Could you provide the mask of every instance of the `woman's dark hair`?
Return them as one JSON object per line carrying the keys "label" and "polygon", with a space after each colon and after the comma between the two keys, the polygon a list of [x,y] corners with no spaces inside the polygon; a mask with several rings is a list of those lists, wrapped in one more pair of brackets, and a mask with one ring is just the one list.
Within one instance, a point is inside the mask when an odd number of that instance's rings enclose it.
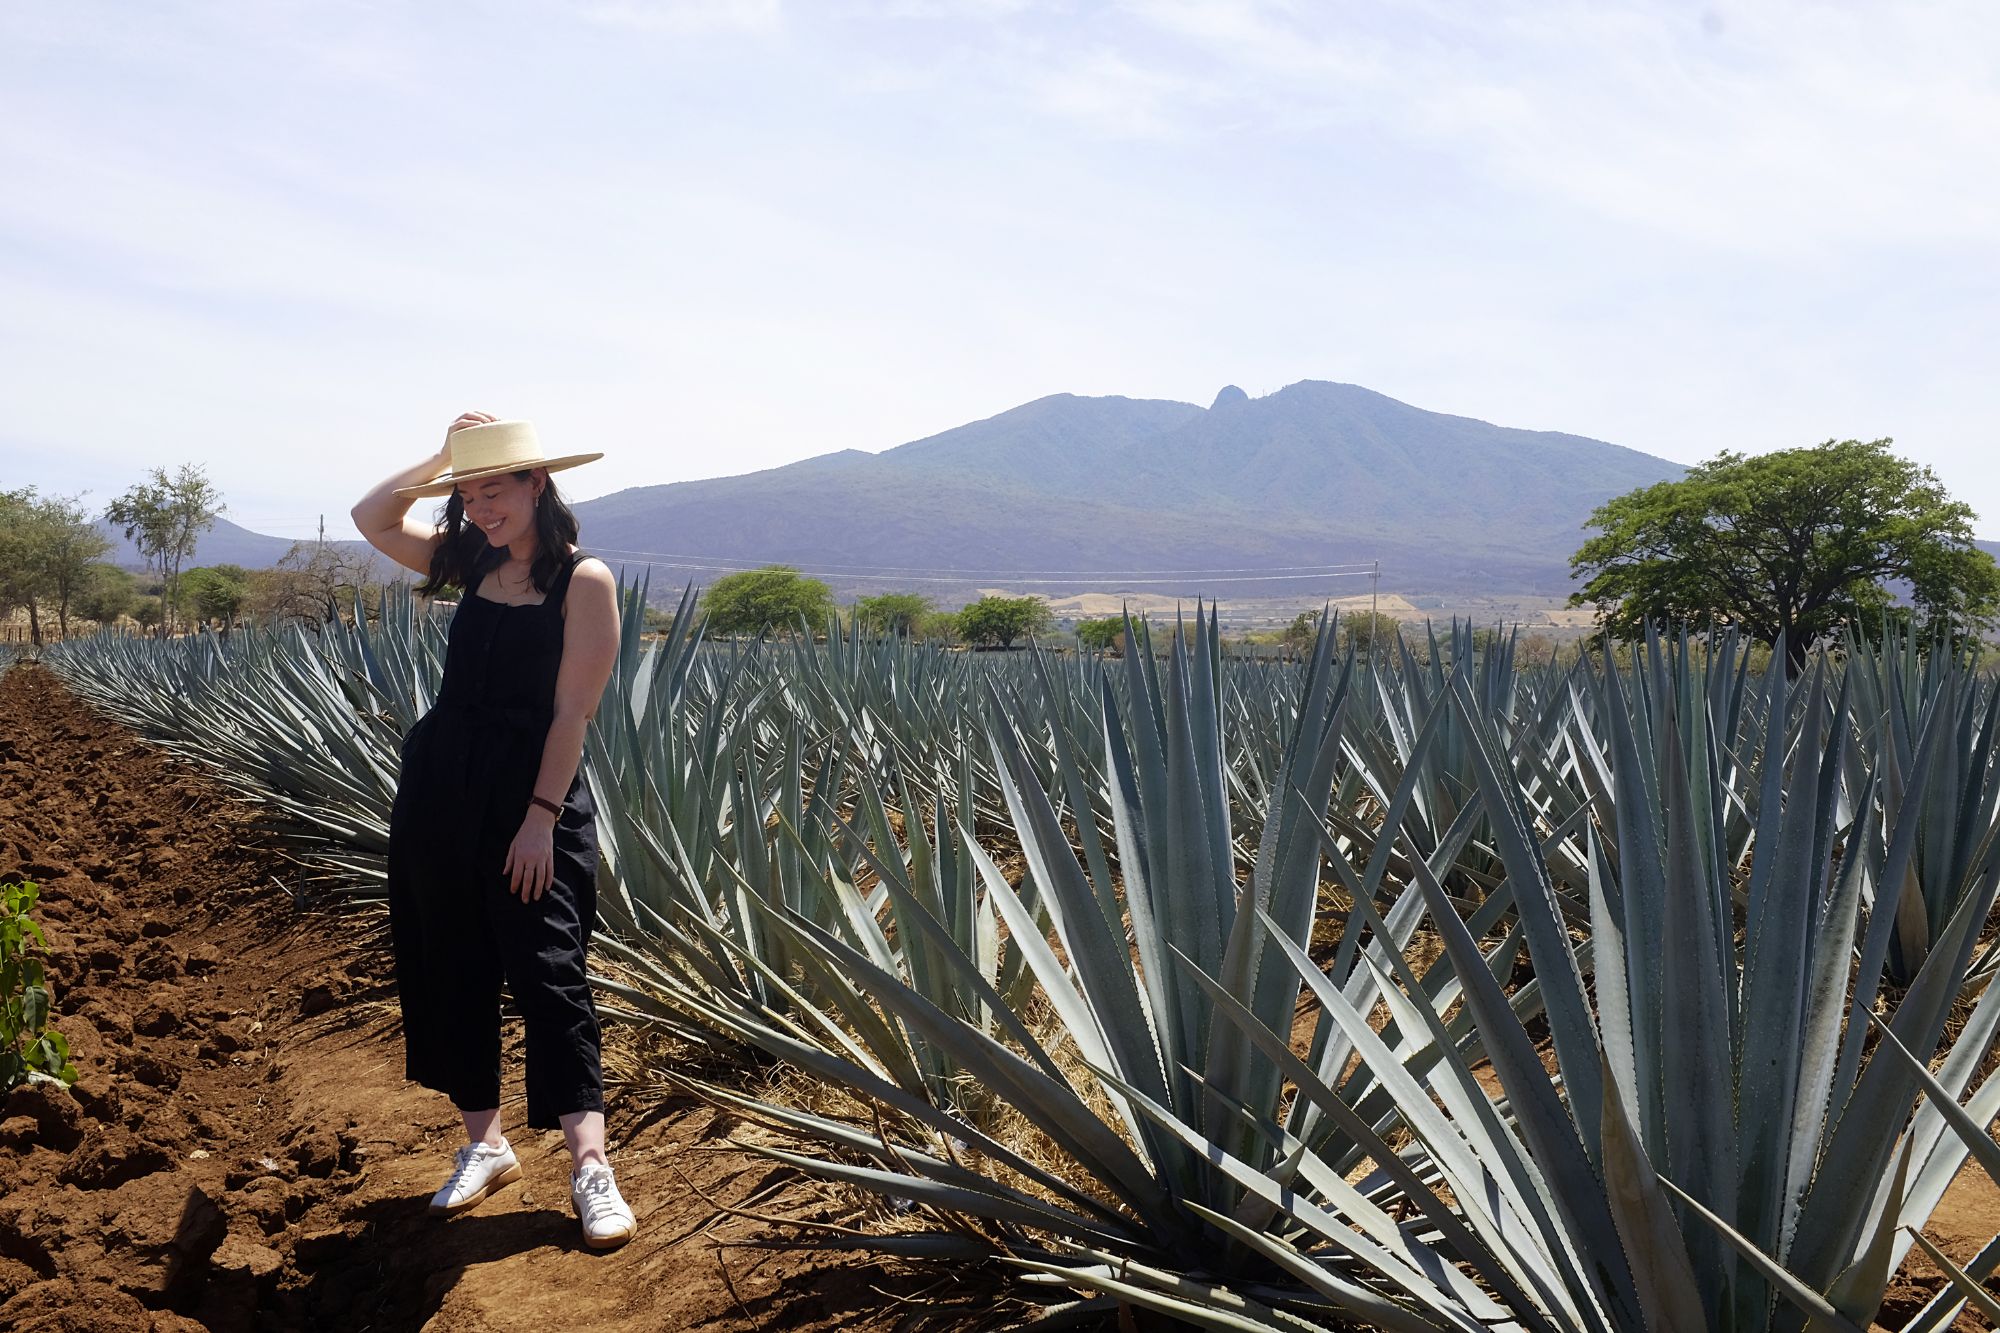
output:
{"label": "woman's dark hair", "polygon": [[[429,597],[450,588],[468,593],[485,573],[505,559],[491,546],[482,530],[464,522],[464,500],[455,486],[448,497],[438,529],[444,535],[434,551],[428,578],[414,589],[417,595]],[[559,570],[579,532],[579,524],[572,510],[560,496],[552,476],[548,477],[535,505],[534,520],[538,550],[529,570],[534,586],[545,595],[551,591]],[[523,482],[532,478],[531,468],[511,474]]]}

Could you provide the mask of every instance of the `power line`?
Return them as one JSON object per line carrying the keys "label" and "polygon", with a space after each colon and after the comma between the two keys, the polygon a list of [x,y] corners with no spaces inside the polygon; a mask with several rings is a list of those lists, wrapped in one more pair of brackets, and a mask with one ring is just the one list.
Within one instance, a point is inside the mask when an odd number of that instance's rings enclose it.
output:
{"label": "power line", "polygon": [[[1114,591],[1138,586],[1159,585],[1185,587],[1191,583],[1260,583],[1345,577],[1371,578],[1371,571],[1362,569],[1324,574],[1254,575],[1221,577],[1184,576],[1173,578],[1133,579],[1115,578],[1024,579],[995,575],[986,580],[902,574],[893,575],[841,574],[839,578],[900,583],[918,582],[957,585],[986,581],[1024,586],[1066,586],[1105,587],[1108,583]],[[731,572],[746,572],[762,567],[746,565],[694,564],[645,560],[637,562],[652,568],[658,567]],[[800,569],[800,573],[813,574],[814,570]]]}
{"label": "power line", "polygon": [[1005,570],[942,567],[855,566],[821,562],[764,561],[754,564],[742,560],[621,549],[591,544],[586,548],[593,552],[636,557],[647,566],[699,570],[747,571],[780,562],[804,572],[843,578],[963,584],[981,579],[1036,584],[1099,584],[1112,579],[1129,583],[1250,582],[1369,576],[1377,566],[1375,562],[1271,567],[1228,567],[1208,569],[1156,569],[1117,571],[1061,570]]}

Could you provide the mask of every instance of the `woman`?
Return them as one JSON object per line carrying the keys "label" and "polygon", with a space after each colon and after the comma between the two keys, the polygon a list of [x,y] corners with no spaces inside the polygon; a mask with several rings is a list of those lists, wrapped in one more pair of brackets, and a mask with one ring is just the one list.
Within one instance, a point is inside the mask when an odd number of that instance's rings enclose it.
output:
{"label": "woman", "polygon": [[[601,452],[544,458],[531,424],[468,411],[451,424],[438,454],[377,484],[350,512],[367,541],[398,563],[427,576],[419,594],[457,593],[439,698],[402,741],[402,770],[391,819],[388,877],[396,976],[404,1026],[407,1077],[449,1096],[462,1113],[468,1141],[429,1207],[433,1214],[457,1214],[522,1174],[500,1126],[500,990],[503,978],[526,1020],[527,1125],[563,1129],[573,1160],[571,1196],[588,1245],[604,1249],[624,1243],[637,1228],[606,1158],[598,1025],[585,974],[585,947],[595,919],[596,840],[593,805],[579,769],[586,726],[608,681],[619,643],[616,583],[605,563],[576,550],[577,520],[557,493],[549,472],[601,458]],[[413,498],[450,494],[436,526],[407,517]]]}

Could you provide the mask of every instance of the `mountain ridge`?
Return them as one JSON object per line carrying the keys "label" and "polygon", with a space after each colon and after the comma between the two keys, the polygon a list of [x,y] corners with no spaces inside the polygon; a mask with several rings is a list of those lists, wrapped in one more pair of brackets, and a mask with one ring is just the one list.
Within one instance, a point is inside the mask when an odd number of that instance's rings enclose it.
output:
{"label": "mountain ridge", "polygon": [[[1568,564],[1592,508],[1614,495],[1683,473],[1683,465],[1585,436],[1508,427],[1413,406],[1360,385],[1304,379],[1254,399],[1230,384],[1207,407],[1175,400],[1056,393],[877,452],[847,448],[748,473],[641,486],[575,504],[586,547],[633,572],[651,562],[656,584],[706,583],[732,568],[789,562],[821,575],[843,596],[902,587],[927,592],[944,605],[997,585],[1058,596],[1090,589],[1312,598],[1351,591],[1349,578],[1246,577],[1244,573],[1381,560],[1384,586],[1411,592],[1567,594]],[[271,564],[292,544],[223,522],[203,537],[192,563]],[[129,564],[137,555],[113,532]]]}
{"label": "mountain ridge", "polygon": [[[1414,590],[1567,592],[1567,557],[1583,539],[1583,520],[1605,498],[1682,473],[1682,465],[1588,437],[1512,428],[1418,408],[1361,386],[1306,379],[1259,398],[1220,393],[1211,409],[1179,401],[1056,394],[828,469],[829,454],[744,475],[635,488],[576,505],[590,546],[641,561],[669,554],[716,562],[983,570],[996,578],[943,583],[955,593],[999,581],[1010,571],[1058,568],[1085,578],[1100,571],[1255,568],[1383,559],[1386,577]],[[1275,579],[1234,590],[1263,596],[1295,589]],[[825,576],[846,592],[893,582]],[[1221,580],[1183,579],[1188,591],[1217,591]]]}

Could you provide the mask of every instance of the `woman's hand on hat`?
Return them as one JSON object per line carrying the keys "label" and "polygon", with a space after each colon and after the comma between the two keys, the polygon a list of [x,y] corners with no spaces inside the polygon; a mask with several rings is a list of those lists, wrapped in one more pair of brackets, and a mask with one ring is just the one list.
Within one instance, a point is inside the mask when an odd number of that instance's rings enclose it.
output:
{"label": "woman's hand on hat", "polygon": [[493,414],[479,411],[467,411],[459,415],[447,429],[445,444],[441,446],[436,457],[446,465],[438,471],[443,472],[450,464],[450,436],[457,431],[468,427],[490,423],[499,420]]}

